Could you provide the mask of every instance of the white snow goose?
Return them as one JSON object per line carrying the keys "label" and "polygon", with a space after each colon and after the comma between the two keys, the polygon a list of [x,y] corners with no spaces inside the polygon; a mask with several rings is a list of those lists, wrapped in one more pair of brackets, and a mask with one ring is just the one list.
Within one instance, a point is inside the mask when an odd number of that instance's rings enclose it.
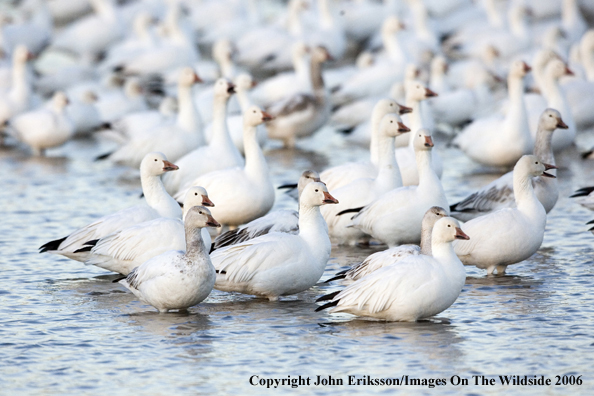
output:
{"label": "white snow goose", "polygon": [[157,218],[162,217],[181,218],[182,212],[178,204],[165,190],[160,178],[163,173],[178,170],[177,166],[168,161],[162,153],[148,153],[143,160],[140,167],[141,181],[145,202],[103,217],[92,223],[73,232],[67,236],[47,243],[40,247],[40,253],[47,252],[62,255],[75,260],[84,262],[88,257],[88,251],[74,253],[83,247],[87,241],[96,240],[130,226]]}
{"label": "white snow goose", "polygon": [[454,245],[456,253],[462,262],[466,265],[474,265],[479,268],[487,270],[488,275],[492,275],[496,269],[498,275],[504,274],[508,265],[520,262],[532,256],[540,247],[542,243],[546,224],[546,212],[536,196],[531,179],[537,176],[556,177],[545,172],[556,167],[543,163],[536,155],[526,155],[521,158],[514,168],[513,180],[516,208],[505,208],[471,220],[464,224],[462,228],[472,239],[467,242],[459,242]]}
{"label": "white snow goose", "polygon": [[331,313],[343,312],[366,318],[370,318],[388,321],[401,321],[412,322],[439,314],[451,306],[457,299],[465,283],[466,273],[463,265],[456,255],[451,243],[457,239],[468,240],[469,236],[464,233],[455,219],[447,217],[437,221],[434,227],[432,238],[432,256],[422,255],[411,255],[399,261],[397,265],[388,265],[362,278],[340,291],[321,297],[317,301],[332,301],[320,307],[316,311],[332,308]]}
{"label": "white snow goose", "polygon": [[308,289],[316,284],[323,274],[330,255],[331,247],[326,224],[319,210],[320,205],[338,203],[331,195],[323,183],[313,182],[305,187],[301,196],[299,214],[299,233],[295,235],[284,233],[270,233],[239,244],[215,250],[210,256],[217,271],[216,289],[224,291],[237,292],[264,297],[274,302],[281,296],[299,293]]}
{"label": "white snow goose", "polygon": [[[450,207],[452,216],[465,221],[484,215],[503,208],[516,207],[516,202],[514,198],[514,171],[510,171],[466,198]],[[534,155],[544,163],[555,165],[552,143],[553,132],[558,128],[564,129],[568,128],[561,118],[560,112],[553,109],[546,109],[539,118],[539,124],[534,147]],[[536,195],[548,214],[555,205],[559,194],[557,179],[539,176],[532,179],[532,184]]]}

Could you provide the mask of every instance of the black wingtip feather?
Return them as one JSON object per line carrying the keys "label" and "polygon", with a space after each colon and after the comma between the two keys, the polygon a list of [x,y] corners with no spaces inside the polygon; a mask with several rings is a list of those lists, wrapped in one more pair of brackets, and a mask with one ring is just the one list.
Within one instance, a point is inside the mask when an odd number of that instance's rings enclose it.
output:
{"label": "black wingtip feather", "polygon": [[121,281],[122,280],[127,278],[127,276],[123,276],[118,278],[117,278],[112,281],[112,283],[117,283]]}
{"label": "black wingtip feather", "polygon": [[318,307],[315,311],[316,312],[322,311],[322,310],[333,307],[337,305],[338,305],[339,301],[337,300]]}
{"label": "black wingtip feather", "polygon": [[320,297],[315,301],[318,302],[319,302],[331,300],[338,295],[341,291],[335,291],[337,292],[330,293],[326,295]]}
{"label": "black wingtip feather", "polygon": [[570,198],[584,196],[590,195],[589,194],[594,191],[594,187],[583,187],[585,188],[581,188],[575,191],[574,194],[570,196]]}
{"label": "black wingtip feather", "polygon": [[346,271],[345,271],[341,273],[338,273],[336,276],[325,281],[323,282],[325,283],[329,283],[333,281],[344,279],[346,278]]}
{"label": "black wingtip feather", "polygon": [[356,208],[346,209],[336,214],[336,216],[340,216],[344,214],[353,213],[358,213],[365,207],[360,207]]}
{"label": "black wingtip feather", "polygon": [[74,251],[74,253],[80,253],[90,251],[92,250],[93,246],[85,246],[81,248]]}
{"label": "black wingtip feather", "polygon": [[96,157],[95,160],[95,161],[99,161],[107,159],[113,154],[113,152],[109,152],[104,154],[103,154]]}
{"label": "black wingtip feather", "polygon": [[40,247],[39,249],[39,253],[43,253],[44,252],[57,250],[62,242],[67,238],[67,236],[60,239],[53,240],[48,242]]}
{"label": "black wingtip feather", "polygon": [[594,151],[594,150],[589,150],[589,151],[582,153],[581,156],[582,159],[587,159]]}
{"label": "black wingtip feather", "polygon": [[299,186],[295,183],[293,184],[285,184],[278,187],[276,188],[279,189],[291,189],[296,188]]}

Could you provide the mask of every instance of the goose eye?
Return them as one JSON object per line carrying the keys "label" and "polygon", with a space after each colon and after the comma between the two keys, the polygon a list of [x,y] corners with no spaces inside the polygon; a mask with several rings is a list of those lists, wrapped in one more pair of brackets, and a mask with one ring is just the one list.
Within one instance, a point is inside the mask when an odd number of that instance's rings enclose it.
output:
{"label": "goose eye", "polygon": [[195,193],[195,197],[196,196],[199,194]]}
{"label": "goose eye", "polygon": [[452,226],[448,224],[448,227],[450,227]]}
{"label": "goose eye", "polygon": [[159,161],[157,160],[159,159],[154,159],[155,162]]}
{"label": "goose eye", "polygon": [[391,102],[390,104],[391,108],[393,105]]}
{"label": "goose eye", "polygon": [[393,121],[390,121],[390,123],[393,123]]}
{"label": "goose eye", "polygon": [[549,117],[552,117],[552,115],[549,115]]}
{"label": "goose eye", "polygon": [[319,192],[318,188],[317,190],[316,188],[315,192]]}
{"label": "goose eye", "polygon": [[538,164],[538,162],[535,162],[535,164]]}
{"label": "goose eye", "polygon": [[256,112],[254,109],[253,113],[255,114]]}

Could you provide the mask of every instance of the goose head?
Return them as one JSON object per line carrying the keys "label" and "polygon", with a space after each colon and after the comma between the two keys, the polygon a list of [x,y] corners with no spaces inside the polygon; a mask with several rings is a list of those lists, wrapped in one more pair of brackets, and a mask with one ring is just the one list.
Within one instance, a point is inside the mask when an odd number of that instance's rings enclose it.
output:
{"label": "goose head", "polygon": [[544,48],[537,51],[533,59],[533,64],[535,72],[538,71],[544,71],[548,63],[554,59],[560,59],[559,55],[553,50],[546,48]]}
{"label": "goose head", "polygon": [[541,115],[539,121],[539,128],[548,131],[553,132],[556,128],[563,129],[568,129],[568,127],[563,121],[560,112],[556,110],[551,108],[547,108]]}
{"label": "goose head", "polygon": [[410,130],[407,126],[403,124],[401,119],[398,114],[392,113],[385,115],[382,119],[380,123],[379,130],[381,135],[388,137],[396,137],[408,132],[410,132]]}
{"label": "goose head", "polygon": [[69,100],[65,93],[61,91],[57,91],[53,96],[51,102],[54,109],[59,112],[63,110],[69,103]]}
{"label": "goose head", "polygon": [[212,55],[213,59],[219,64],[222,64],[230,61],[233,57],[236,51],[234,45],[230,40],[226,39],[219,39],[213,44]]}
{"label": "goose head", "polygon": [[591,53],[594,49],[594,30],[589,30],[583,35],[579,43],[580,51],[583,55],[584,56]]}
{"label": "goose head", "polygon": [[19,64],[23,65],[24,64],[28,61],[32,59],[33,59],[33,55],[28,50],[26,46],[21,44],[17,46],[13,53],[13,63],[15,64]]}
{"label": "goose head", "polygon": [[215,207],[214,203],[209,199],[208,194],[205,188],[200,186],[193,186],[186,192],[183,203],[185,208],[190,208],[194,206]]}
{"label": "goose head", "polygon": [[512,63],[512,64],[509,71],[509,75],[518,78],[522,78],[528,74],[531,70],[531,67],[523,61],[521,60],[517,60]]}
{"label": "goose head", "polygon": [[417,65],[410,63],[405,68],[404,77],[404,81],[406,82],[411,81],[416,79],[420,76],[421,72]]}
{"label": "goose head", "polygon": [[307,170],[302,173],[302,174],[299,179],[297,187],[298,187],[299,197],[302,194],[304,187],[313,182],[321,182],[320,176],[319,176],[318,172],[317,172],[313,170]]}
{"label": "goose head", "polygon": [[428,98],[438,96],[435,92],[426,87],[425,85],[418,81],[414,80],[407,82],[405,86],[406,90],[406,99],[407,103],[414,101],[419,102]]}
{"label": "goose head", "polygon": [[143,92],[143,89],[138,79],[134,78],[132,79],[127,80],[124,86],[124,91],[125,95],[129,98],[135,98],[141,96]]}
{"label": "goose head", "polygon": [[197,83],[200,83],[204,81],[200,79],[200,78],[196,73],[193,68],[189,67],[184,67],[181,71],[178,78],[178,84],[181,86],[189,87]]}
{"label": "goose head", "polygon": [[185,217],[185,227],[193,229],[197,228],[212,227],[222,227],[212,216],[210,210],[203,206],[192,206],[188,211]]}
{"label": "goose head", "polygon": [[457,239],[465,240],[469,240],[471,238],[463,232],[458,221],[451,217],[445,217],[438,220],[433,227],[432,240],[433,243],[437,242],[446,243],[452,242]]}
{"label": "goose head", "polygon": [[329,52],[326,47],[322,46],[315,46],[311,51],[311,58],[312,62],[321,63],[325,63],[323,62],[334,60],[334,59]]}
{"label": "goose head", "polygon": [[243,73],[239,75],[234,79],[235,90],[238,92],[243,92],[248,91],[252,88],[257,84],[256,82],[251,75],[246,73]]}
{"label": "goose head", "polygon": [[304,57],[308,55],[310,51],[310,49],[306,44],[305,42],[301,41],[297,41],[292,45],[291,50],[291,54],[293,61],[293,63],[297,63],[301,61]]}
{"label": "goose head", "polygon": [[549,164],[543,163],[537,156],[533,155],[524,155],[517,163],[514,168],[514,174],[519,173],[517,174],[522,175],[528,178],[539,176],[554,178],[557,177],[546,172],[548,170],[557,169],[557,167]]}
{"label": "goose head", "polygon": [[434,226],[437,221],[443,218],[448,216],[448,213],[442,208],[438,206],[433,206],[426,212],[423,218],[422,223],[422,229],[426,229],[431,230]]}
{"label": "goose head", "polygon": [[214,87],[214,96],[219,97],[228,98],[235,93],[235,85],[231,82],[225,78],[220,78],[216,80]]}
{"label": "goose head", "polygon": [[96,103],[99,99],[98,95],[94,92],[91,90],[86,90],[80,95],[80,99],[83,103],[88,104],[92,104]]}
{"label": "goose head", "polygon": [[375,61],[375,60],[372,53],[368,51],[363,51],[357,56],[355,64],[358,70],[359,69],[364,69],[374,65]]}
{"label": "goose head", "polygon": [[157,152],[146,154],[142,161],[140,167],[141,174],[147,174],[153,176],[158,176],[163,174],[166,172],[178,170],[179,168],[178,166],[168,161],[163,153]]}
{"label": "goose head", "polygon": [[430,151],[435,146],[432,140],[431,131],[428,129],[423,128],[418,130],[414,135],[413,146],[415,151]]}
{"label": "goose head", "polygon": [[[401,108],[399,104],[395,101],[391,99],[380,99],[374,107],[372,117],[378,120],[380,120],[387,114],[395,113],[399,113]],[[406,109],[410,109],[410,108],[402,106]]]}
{"label": "goose head", "polygon": [[558,59],[552,59],[546,66],[545,71],[546,75],[556,80],[566,75],[572,75],[574,74],[566,65],[562,60]]}
{"label": "goose head", "polygon": [[136,36],[142,38],[147,36],[151,25],[153,23],[153,19],[149,12],[141,12],[134,18],[133,23],[133,29]]}
{"label": "goose head", "polygon": [[300,205],[303,205],[311,207],[320,206],[326,204],[336,204],[339,202],[329,193],[325,184],[321,182],[312,182],[307,185],[304,188],[300,198]]}
{"label": "goose head", "polygon": [[257,106],[252,104],[243,114],[243,121],[245,126],[254,127],[268,121],[272,120],[274,117],[264,111]]}
{"label": "goose head", "polygon": [[431,74],[434,75],[442,75],[447,73],[449,67],[447,62],[445,58],[442,56],[435,56],[431,62]]}
{"label": "goose head", "polygon": [[394,16],[388,16],[384,21],[382,25],[382,33],[390,35],[398,32],[405,29],[405,26],[398,17]]}

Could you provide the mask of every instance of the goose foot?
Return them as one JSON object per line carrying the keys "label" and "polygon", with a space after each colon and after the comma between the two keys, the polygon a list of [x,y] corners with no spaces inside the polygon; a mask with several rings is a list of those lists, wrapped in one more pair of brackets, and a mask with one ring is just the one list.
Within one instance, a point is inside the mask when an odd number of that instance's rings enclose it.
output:
{"label": "goose foot", "polygon": [[504,275],[506,271],[507,265],[499,265],[495,268],[497,268],[497,275]]}

